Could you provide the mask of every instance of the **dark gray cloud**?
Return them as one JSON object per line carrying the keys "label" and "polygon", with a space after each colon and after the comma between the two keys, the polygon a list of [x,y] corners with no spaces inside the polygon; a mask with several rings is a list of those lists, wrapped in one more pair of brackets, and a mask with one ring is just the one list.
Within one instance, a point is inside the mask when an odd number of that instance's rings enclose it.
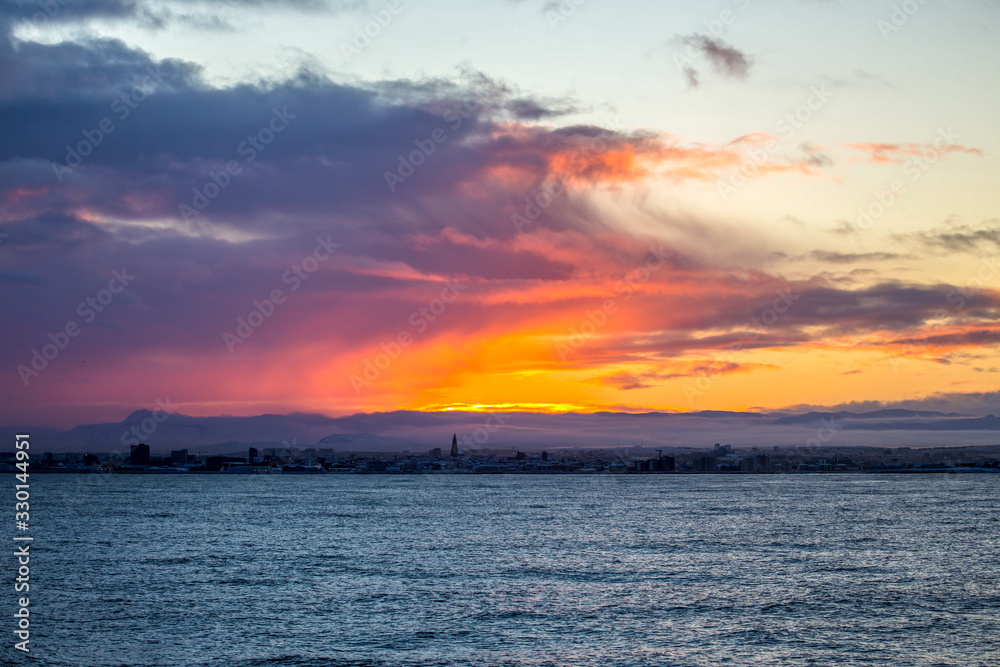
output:
{"label": "dark gray cloud", "polygon": [[1000,410],[1000,391],[994,392],[942,392],[919,398],[896,401],[879,401],[875,400],[857,401],[825,406],[813,405],[800,405],[789,408],[798,411],[819,410],[832,411],[845,410],[853,412],[864,412],[880,410],[904,410],[931,411],[959,416],[964,415],[979,416],[995,414]]}
{"label": "dark gray cloud", "polygon": [[[596,363],[639,363],[698,355],[710,356],[768,348],[808,346],[819,340],[871,337],[871,347],[889,351],[926,352],[943,347],[977,347],[996,344],[998,335],[993,323],[1000,318],[1000,294],[986,290],[965,303],[959,312],[955,307],[956,288],[949,286],[922,286],[893,282],[855,289],[841,289],[810,282],[790,282],[773,279],[747,284],[733,279],[721,280],[712,294],[699,293],[697,297],[671,299],[667,309],[660,298],[645,295],[633,297],[649,315],[642,325],[651,333],[639,336],[630,333],[593,342],[574,359],[582,367]],[[940,318],[959,318],[955,321],[965,327],[963,331],[944,331],[931,335],[913,334]],[[706,280],[703,272],[685,277],[681,271],[670,275],[674,287]],[[703,335],[705,330],[728,330],[724,334]]]}
{"label": "dark gray cloud", "polygon": [[697,70],[689,66],[685,66],[683,69],[684,74],[687,82],[690,87],[698,87],[700,84],[700,76]]}
{"label": "dark gray cloud", "polygon": [[[718,74],[727,78],[741,80],[746,79],[749,75],[753,61],[751,57],[720,39],[705,35],[695,34],[680,39],[681,43],[705,59],[713,70]],[[682,68],[688,83],[692,87],[697,87],[701,82],[701,74],[690,63]]]}
{"label": "dark gray cloud", "polygon": [[172,24],[210,28],[225,29],[231,19],[245,13],[288,11],[307,13],[335,13],[369,10],[372,3],[367,0],[54,0],[45,3],[35,0],[5,0],[0,9],[0,21],[16,26],[27,23],[42,28],[52,25],[77,24],[92,20],[115,21],[125,22],[149,29],[162,29]]}
{"label": "dark gray cloud", "polygon": [[989,220],[978,226],[966,225],[952,225],[945,227],[911,234],[897,235],[893,236],[898,240],[915,242],[928,251],[939,254],[954,254],[958,253],[981,254],[993,254],[1000,250],[1000,220]]}
{"label": "dark gray cloud", "polygon": [[816,167],[828,167],[834,164],[833,158],[828,154],[808,143],[802,143],[799,148],[804,154],[801,160]]}
{"label": "dark gray cloud", "polygon": [[[597,136],[601,129],[584,127],[509,136],[492,131],[508,120],[551,118],[573,109],[565,100],[535,100],[476,72],[464,72],[456,80],[388,81],[362,86],[346,86],[305,70],[282,82],[217,89],[204,84],[199,67],[178,60],[159,61],[116,40],[95,40],[51,44],[26,43],[0,54],[8,65],[0,71],[0,124],[8,130],[0,140],[0,171],[8,195],[50,215],[63,214],[83,204],[118,218],[178,217],[179,207],[231,160],[241,161],[241,172],[200,219],[246,227],[269,224],[264,217],[295,214],[298,226],[329,224],[331,209],[346,217],[390,195],[398,202],[416,202],[431,194],[443,194],[497,166],[498,161],[537,171],[539,180],[547,176],[546,152],[571,149],[574,136]],[[416,170],[396,192],[389,192],[384,173],[399,170],[400,156],[409,157],[438,130],[446,138],[427,159],[429,166]],[[291,117],[287,128],[247,163],[247,139],[265,129],[276,111]],[[514,234],[507,210],[495,216],[506,234]],[[69,164],[86,149],[79,166]]]}
{"label": "dark gray cloud", "polygon": [[850,253],[846,253],[834,251],[817,250],[810,252],[809,257],[817,261],[839,264],[846,264],[862,262],[881,261],[900,259],[908,257],[908,255],[886,252]]}

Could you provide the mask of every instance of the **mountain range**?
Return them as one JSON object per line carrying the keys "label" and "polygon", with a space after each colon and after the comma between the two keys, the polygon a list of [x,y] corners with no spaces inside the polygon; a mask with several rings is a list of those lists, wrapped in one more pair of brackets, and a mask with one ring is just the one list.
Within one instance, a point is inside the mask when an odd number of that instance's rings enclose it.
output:
{"label": "mountain range", "polygon": [[867,412],[728,412],[724,411],[632,413],[614,412],[548,414],[520,412],[499,413],[394,411],[334,417],[311,413],[267,414],[249,417],[224,416],[202,417],[137,409],[120,422],[79,425],[71,429],[0,427],[5,442],[13,442],[14,432],[32,434],[36,450],[59,452],[128,452],[130,445],[145,441],[155,453],[183,448],[204,453],[238,451],[251,447],[314,447],[346,452],[426,451],[437,446],[448,452],[453,434],[457,435],[462,449],[517,449],[527,451],[576,447],[615,447],[710,448],[716,443],[744,446],[915,446],[982,445],[1000,442],[1000,418],[993,415],[972,416],[955,413],[893,409]]}

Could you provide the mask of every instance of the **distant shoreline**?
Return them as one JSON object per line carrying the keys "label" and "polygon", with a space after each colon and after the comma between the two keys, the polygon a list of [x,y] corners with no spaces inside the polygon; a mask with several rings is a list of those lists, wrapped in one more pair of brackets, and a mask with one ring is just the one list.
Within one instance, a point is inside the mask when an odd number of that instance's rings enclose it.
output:
{"label": "distant shoreline", "polygon": [[[357,476],[549,476],[555,475],[584,477],[603,476],[700,476],[709,475],[732,476],[772,476],[837,475],[960,474],[1000,474],[1000,469],[990,468],[938,468],[930,469],[857,470],[847,471],[791,471],[769,472],[719,471],[668,471],[618,472],[600,471],[588,472],[566,471],[517,471],[495,472],[458,471],[436,472],[331,472],[327,471],[305,472],[286,472],[248,473],[217,471],[205,471],[191,472],[160,470],[143,470],[101,471],[34,469],[31,474],[45,474],[60,475],[77,474],[103,476],[116,475],[143,475],[196,476],[213,475],[246,477],[275,476],[327,476],[334,477]],[[17,471],[0,471],[13,474]]]}

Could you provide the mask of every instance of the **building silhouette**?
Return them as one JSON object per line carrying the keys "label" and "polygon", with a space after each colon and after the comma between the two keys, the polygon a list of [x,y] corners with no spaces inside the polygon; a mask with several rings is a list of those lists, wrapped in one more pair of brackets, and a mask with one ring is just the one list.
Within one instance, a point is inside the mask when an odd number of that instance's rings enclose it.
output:
{"label": "building silhouette", "polygon": [[695,471],[706,472],[712,472],[716,471],[717,465],[717,460],[715,456],[701,456],[696,458],[693,462],[693,468]]}
{"label": "building silhouette", "polygon": [[140,443],[140,444],[130,446],[130,457],[129,461],[131,465],[149,465],[150,459],[150,450],[148,445]]}
{"label": "building silhouette", "polygon": [[457,439],[457,434],[453,434],[453,438],[451,447],[451,451],[450,455],[453,457],[458,457],[459,453]]}

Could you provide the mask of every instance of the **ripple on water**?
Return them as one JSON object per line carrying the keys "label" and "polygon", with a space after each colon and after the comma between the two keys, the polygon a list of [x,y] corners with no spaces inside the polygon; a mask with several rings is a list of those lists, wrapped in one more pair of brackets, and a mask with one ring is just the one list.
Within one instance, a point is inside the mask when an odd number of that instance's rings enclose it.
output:
{"label": "ripple on water", "polygon": [[960,478],[838,475],[790,476],[506,476],[483,480],[470,477],[298,476],[281,477],[109,476],[96,485],[81,484],[71,476],[38,476],[32,604],[38,620],[31,647],[34,664],[55,667],[323,667],[357,665],[525,666],[558,665],[1000,665],[1000,476]]}

